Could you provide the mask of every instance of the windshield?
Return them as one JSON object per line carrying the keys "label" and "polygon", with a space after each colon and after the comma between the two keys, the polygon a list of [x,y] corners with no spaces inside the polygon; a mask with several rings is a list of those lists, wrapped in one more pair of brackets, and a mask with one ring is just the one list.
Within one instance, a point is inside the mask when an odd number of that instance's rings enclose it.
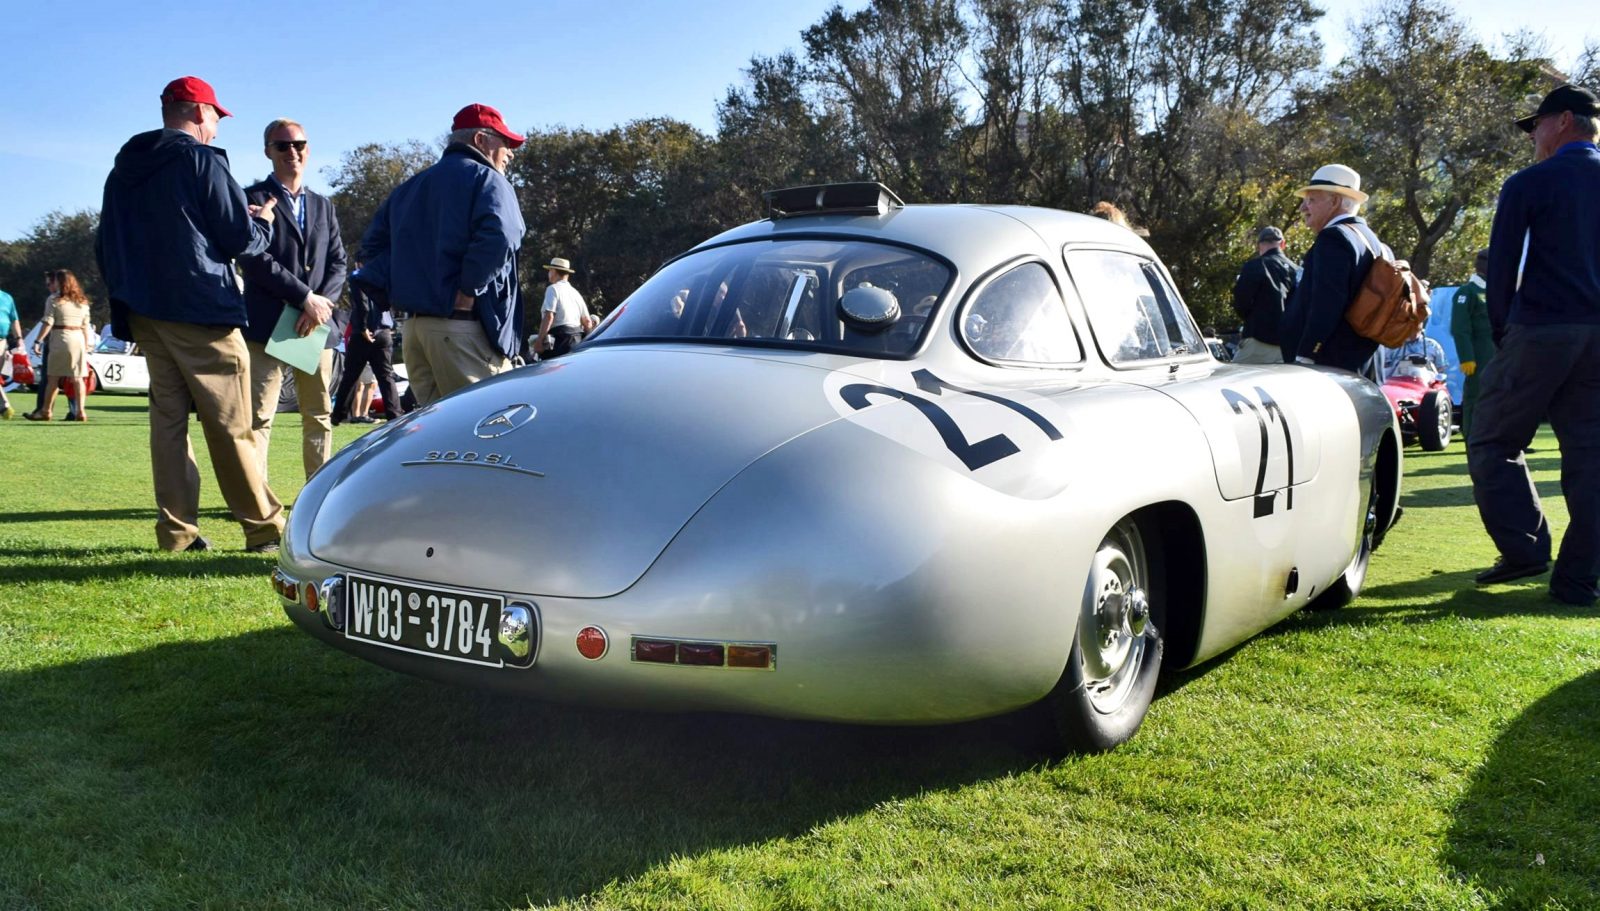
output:
{"label": "windshield", "polygon": [[[917,251],[878,243],[849,240],[780,240],[743,243],[696,252],[668,264],[625,300],[590,337],[595,342],[630,340],[708,340],[722,344],[794,347],[876,356],[905,356],[914,351],[937,304],[953,280],[950,267]],[[872,328],[842,320],[837,304],[842,294],[865,285],[890,292],[898,306],[898,316]]]}

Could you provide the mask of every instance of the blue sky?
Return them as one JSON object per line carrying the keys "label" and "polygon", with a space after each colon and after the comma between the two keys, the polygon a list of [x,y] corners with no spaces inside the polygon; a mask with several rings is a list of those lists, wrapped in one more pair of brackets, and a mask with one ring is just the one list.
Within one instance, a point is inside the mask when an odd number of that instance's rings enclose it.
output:
{"label": "blue sky", "polygon": [[[833,5],[833,0],[637,2],[555,0],[444,4],[402,0],[279,5],[161,0],[47,0],[7,5],[0,96],[0,239],[17,239],[50,210],[96,208],[114,153],[130,135],[159,126],[157,95],[167,80],[192,73],[210,81],[235,117],[225,121],[217,144],[229,150],[236,176],[247,182],[268,172],[258,137],[266,121],[286,115],[304,122],[312,143],[313,188],[327,189],[320,169],[337,162],[341,152],[370,141],[433,140],[447,130],[453,112],[471,101],[494,105],[516,129],[561,125],[601,129],[640,117],[673,116],[710,131],[717,103],[753,54],[771,55],[800,45],[800,32]],[[1523,27],[1548,35],[1558,61],[1568,62],[1580,49],[1589,12],[1575,0],[1515,5],[1499,0],[1457,0],[1457,8],[1488,38]],[[1358,0],[1326,0],[1325,38],[1334,52],[1343,52],[1348,20],[1367,5]],[[860,8],[865,0],[845,0],[846,9]]]}

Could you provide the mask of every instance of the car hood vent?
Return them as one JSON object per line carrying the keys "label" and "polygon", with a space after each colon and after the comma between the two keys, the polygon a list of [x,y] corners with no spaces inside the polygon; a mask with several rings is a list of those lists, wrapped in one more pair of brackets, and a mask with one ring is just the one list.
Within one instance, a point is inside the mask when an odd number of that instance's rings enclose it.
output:
{"label": "car hood vent", "polygon": [[598,347],[497,377],[450,396],[380,435],[345,466],[318,509],[310,534],[311,549],[319,559],[372,572],[463,586],[559,597],[605,597],[623,590],[640,577],[687,521],[714,493],[752,462],[789,439],[837,418],[822,392],[826,372],[807,365],[804,354],[753,357],[684,347],[651,349]]}

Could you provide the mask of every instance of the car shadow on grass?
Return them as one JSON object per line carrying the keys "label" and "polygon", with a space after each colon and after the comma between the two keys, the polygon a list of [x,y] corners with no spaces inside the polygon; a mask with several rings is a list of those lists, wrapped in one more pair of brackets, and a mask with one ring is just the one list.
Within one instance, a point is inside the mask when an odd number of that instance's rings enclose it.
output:
{"label": "car shadow on grass", "polygon": [[[1409,450],[1404,456],[1404,477],[1441,477],[1450,476],[1469,477],[1469,467],[1462,453],[1448,451],[1441,453],[1418,453]],[[1560,455],[1552,451],[1547,455],[1536,456],[1530,455],[1526,459],[1529,469],[1538,472],[1560,470]],[[1451,457],[1447,462],[1439,457]]]}
{"label": "car shadow on grass", "polygon": [[1500,736],[1455,808],[1443,859],[1466,880],[1487,893],[1495,908],[1592,908],[1600,888],[1600,754],[1600,673],[1599,669],[1557,688],[1516,718]]}
{"label": "car shadow on grass", "polygon": [[66,546],[21,548],[0,547],[0,566],[9,565],[25,567],[24,580],[30,583],[62,582],[77,583],[105,583],[136,577],[178,577],[191,578],[256,576],[263,580],[263,592],[276,556],[247,554],[236,544],[234,550],[221,550],[216,542],[207,552],[171,553],[152,547],[117,546],[77,547]]}
{"label": "car shadow on grass", "polygon": [[[1408,510],[1441,507],[1471,506],[1474,502],[1473,489],[1469,483],[1461,485],[1406,489],[1402,490],[1401,505]],[[1415,520],[1413,516],[1401,521]]]}
{"label": "car shadow on grass", "polygon": [[[91,509],[71,509],[40,511],[9,512],[4,514],[6,522],[65,522],[78,521],[147,519],[154,523],[157,513],[153,507],[135,508]],[[223,508],[201,509],[198,517],[202,520],[231,521],[231,513]]]}
{"label": "car shadow on grass", "polygon": [[870,728],[708,714],[650,714],[556,706],[516,697],[459,689],[398,675],[330,650],[289,629],[276,629],[219,640],[171,645],[41,670],[0,674],[0,750],[17,760],[0,765],[0,793],[20,796],[14,813],[0,812],[0,829],[26,850],[0,852],[0,892],[51,905],[346,907],[516,907],[572,899],[686,856],[806,834],[888,801],[998,778],[1046,763],[1029,713],[936,728]]}
{"label": "car shadow on grass", "polygon": [[[1339,625],[1361,625],[1399,622],[1409,624],[1428,623],[1448,617],[1482,620],[1511,616],[1534,616],[1579,621],[1600,619],[1600,610],[1570,606],[1554,600],[1547,593],[1548,577],[1542,576],[1503,585],[1480,588],[1473,581],[1474,571],[1448,573],[1436,571],[1431,575],[1404,582],[1370,587],[1353,606],[1338,610],[1317,612],[1301,611],[1286,622],[1264,632],[1264,636]],[[1386,600],[1394,603],[1374,603]]]}

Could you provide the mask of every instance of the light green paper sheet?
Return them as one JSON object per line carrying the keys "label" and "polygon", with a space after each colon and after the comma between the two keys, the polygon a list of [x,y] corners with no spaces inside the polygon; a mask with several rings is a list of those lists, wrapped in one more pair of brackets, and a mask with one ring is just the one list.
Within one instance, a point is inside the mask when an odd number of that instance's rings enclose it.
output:
{"label": "light green paper sheet", "polygon": [[308,336],[301,337],[296,334],[296,324],[302,314],[301,309],[285,306],[265,346],[268,354],[308,374],[316,373],[330,330],[331,322],[326,322],[314,329]]}

